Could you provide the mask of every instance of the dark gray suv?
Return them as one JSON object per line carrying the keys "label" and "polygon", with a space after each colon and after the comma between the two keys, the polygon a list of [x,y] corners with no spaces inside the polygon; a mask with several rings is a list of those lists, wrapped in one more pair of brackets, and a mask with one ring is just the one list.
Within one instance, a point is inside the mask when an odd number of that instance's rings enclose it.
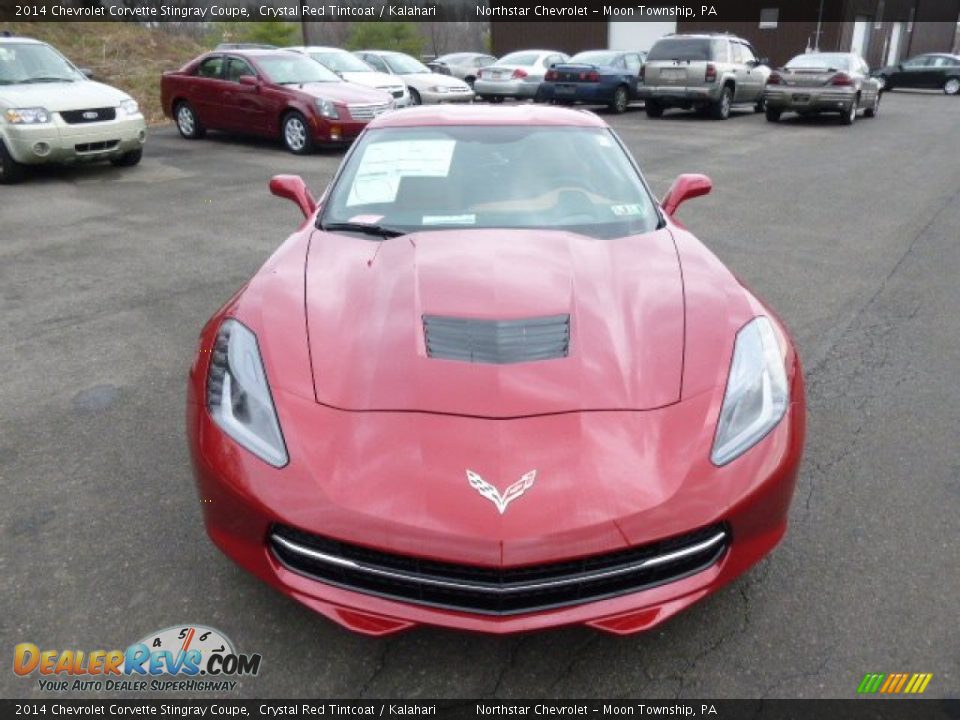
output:
{"label": "dark gray suv", "polygon": [[765,58],[760,58],[748,41],[728,34],[692,34],[688,35],[667,35],[656,42],[651,49],[642,72],[643,84],[637,93],[645,102],[647,115],[660,118],[666,108],[676,107],[707,112],[716,119],[726,119],[734,105],[753,105],[758,112],[763,110],[765,87],[771,71]]}

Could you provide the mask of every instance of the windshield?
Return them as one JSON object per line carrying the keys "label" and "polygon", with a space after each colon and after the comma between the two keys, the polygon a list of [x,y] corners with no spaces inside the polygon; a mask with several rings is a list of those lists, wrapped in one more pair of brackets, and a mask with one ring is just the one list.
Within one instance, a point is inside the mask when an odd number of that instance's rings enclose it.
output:
{"label": "windshield", "polygon": [[381,57],[395,74],[415,74],[432,73],[432,71],[420,62],[412,57],[401,54],[386,54]]}
{"label": "windshield", "polygon": [[300,84],[320,82],[340,82],[340,78],[322,65],[315,61],[302,55],[291,53],[257,56],[256,61],[270,81],[277,84]]}
{"label": "windshield", "polygon": [[0,84],[34,83],[85,80],[84,76],[75,69],[72,64],[57,52],[47,45],[27,43],[5,43],[0,48]]}
{"label": "windshield", "polygon": [[535,65],[540,55],[539,53],[519,52],[506,55],[495,63],[497,65],[508,65],[531,66]]}
{"label": "windshield", "polygon": [[646,61],[674,60],[679,61],[700,61],[713,60],[718,53],[714,53],[714,46],[723,41],[715,41],[705,38],[669,38],[657,41],[650,51]]}
{"label": "windshield", "polygon": [[639,175],[611,131],[605,128],[501,126],[440,126],[370,130],[351,153],[329,197],[322,220],[323,227],[340,223],[368,224],[405,232],[460,228],[540,228],[571,231],[597,238],[613,238],[647,232],[657,227],[659,220],[654,204]]}
{"label": "windshield", "polygon": [[348,52],[325,52],[323,53],[310,53],[310,56],[321,63],[334,72],[375,72],[372,68],[360,59]]}
{"label": "windshield", "polygon": [[591,64],[601,66],[610,65],[614,64],[618,56],[618,53],[610,52],[590,51],[579,53],[573,56],[569,62],[572,64],[582,63],[583,64]]}
{"label": "windshield", "polygon": [[850,56],[842,53],[812,53],[797,56],[790,60],[785,67],[789,69],[827,69],[831,68],[839,70],[851,70]]}

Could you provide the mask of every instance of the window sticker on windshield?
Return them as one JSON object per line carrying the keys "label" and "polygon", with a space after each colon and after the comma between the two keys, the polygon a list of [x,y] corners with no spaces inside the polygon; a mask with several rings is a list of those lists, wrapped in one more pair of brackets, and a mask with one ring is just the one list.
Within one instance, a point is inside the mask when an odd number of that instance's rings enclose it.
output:
{"label": "window sticker on windshield", "polygon": [[357,205],[391,203],[395,201],[400,181],[403,177],[448,177],[456,141],[449,139],[429,140],[412,140],[397,142],[381,142],[368,145],[364,150],[346,203],[348,207]]}
{"label": "window sticker on windshield", "polygon": [[597,144],[603,147],[611,147],[613,144],[612,140],[605,134],[598,134],[595,136]]}
{"label": "window sticker on windshield", "polygon": [[617,216],[628,216],[643,215],[643,209],[641,205],[637,204],[626,204],[622,205],[615,205],[611,206],[611,211]]}
{"label": "window sticker on windshield", "polygon": [[368,225],[376,225],[385,217],[382,215],[361,214],[349,218],[347,222],[355,224]]}
{"label": "window sticker on windshield", "polygon": [[462,215],[438,216],[423,216],[422,221],[422,225],[472,225],[476,224],[476,214],[460,214]]}

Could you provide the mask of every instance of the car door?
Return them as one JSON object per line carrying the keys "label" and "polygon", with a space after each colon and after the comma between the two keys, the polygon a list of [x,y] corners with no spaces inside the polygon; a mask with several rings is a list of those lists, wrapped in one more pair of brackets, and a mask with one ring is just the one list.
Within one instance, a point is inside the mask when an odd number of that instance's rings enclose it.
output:
{"label": "car door", "polygon": [[734,66],[735,86],[734,103],[749,102],[753,96],[753,92],[751,88],[750,68],[748,65],[748,54],[745,46],[739,42],[731,42],[732,60]]}
{"label": "car door", "polygon": [[932,59],[928,56],[917,56],[906,61],[899,67],[897,72],[891,80],[891,84],[898,87],[911,88],[920,88],[924,87],[924,76],[928,71],[928,65]]}
{"label": "car door", "polygon": [[258,73],[245,59],[235,56],[227,56],[224,77],[226,85],[223,95],[223,116],[224,128],[241,132],[262,133],[266,131],[268,115],[267,101],[260,87],[241,84],[239,78],[243,76],[258,77]]}
{"label": "car door", "polygon": [[767,78],[769,73],[766,67],[761,65],[759,56],[749,44],[742,43],[742,52],[746,69],[747,91],[745,94],[744,99],[749,102],[757,102],[763,94]]}
{"label": "car door", "polygon": [[928,70],[929,75],[927,79],[928,83],[927,87],[939,89],[942,88],[947,78],[948,70],[957,71],[956,64],[949,56],[934,56]]}
{"label": "car door", "polygon": [[642,65],[642,61],[638,53],[627,53],[623,56],[629,78],[629,90],[631,98],[636,99],[638,91],[639,76]]}
{"label": "car door", "polygon": [[190,103],[194,108],[200,121],[204,126],[212,128],[223,128],[224,114],[223,110],[224,94],[226,83],[223,78],[225,66],[225,57],[221,55],[215,55],[207,58],[198,65],[189,86]]}

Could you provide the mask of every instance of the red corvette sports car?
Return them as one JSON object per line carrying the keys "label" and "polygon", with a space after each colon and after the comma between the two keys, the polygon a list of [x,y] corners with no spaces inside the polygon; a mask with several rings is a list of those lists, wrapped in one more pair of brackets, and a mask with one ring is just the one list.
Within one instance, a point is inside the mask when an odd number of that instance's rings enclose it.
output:
{"label": "red corvette sports car", "polygon": [[737,577],[769,552],[783,536],[803,445],[805,422],[804,386],[797,354],[782,322],[673,217],[680,203],[712,188],[704,175],[680,175],[659,204],[621,141],[601,119],[587,112],[545,107],[441,107],[397,111],[373,120],[354,144],[329,188],[317,202],[298,177],[278,176],[270,189],[298,203],[307,220],[203,329],[188,385],[188,436],[207,530],[215,543],[237,563],[302,603],[357,632],[382,635],[423,623],[499,634],[578,623],[620,634],[649,629]]}

